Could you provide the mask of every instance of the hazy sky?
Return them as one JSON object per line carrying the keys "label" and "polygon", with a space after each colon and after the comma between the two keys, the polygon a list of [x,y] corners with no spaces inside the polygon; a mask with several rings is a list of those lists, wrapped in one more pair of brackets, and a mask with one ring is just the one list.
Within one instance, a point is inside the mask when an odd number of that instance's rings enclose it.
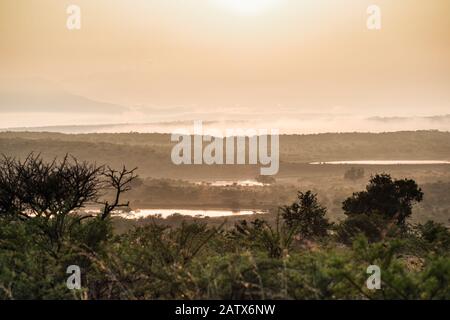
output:
{"label": "hazy sky", "polygon": [[[226,120],[231,119],[265,119],[283,127],[284,118],[293,124],[298,118],[306,127],[312,114],[318,131],[372,130],[361,123],[356,127],[338,120],[321,128],[320,113],[327,120],[343,117],[417,117],[450,114],[450,1],[444,0],[131,0],[0,0],[0,127],[92,123],[170,121],[180,119]],[[382,11],[382,30],[372,32],[366,28],[367,8],[370,4],[378,4]],[[69,31],[66,27],[66,9],[71,3],[81,6],[81,30]]]}

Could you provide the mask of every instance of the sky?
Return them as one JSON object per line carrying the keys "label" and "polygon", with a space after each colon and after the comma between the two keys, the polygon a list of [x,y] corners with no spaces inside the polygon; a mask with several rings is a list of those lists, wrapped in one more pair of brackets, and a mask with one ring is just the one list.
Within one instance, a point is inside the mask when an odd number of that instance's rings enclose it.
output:
{"label": "sky", "polygon": [[[37,126],[167,122],[184,120],[247,121],[248,126],[276,126],[287,132],[386,131],[428,129],[450,130],[450,53],[450,0],[202,0],[0,0],[0,128]],[[368,30],[366,24],[368,18],[367,9],[373,3],[381,9],[381,30]],[[68,5],[78,5],[81,9],[81,30],[67,30]]]}

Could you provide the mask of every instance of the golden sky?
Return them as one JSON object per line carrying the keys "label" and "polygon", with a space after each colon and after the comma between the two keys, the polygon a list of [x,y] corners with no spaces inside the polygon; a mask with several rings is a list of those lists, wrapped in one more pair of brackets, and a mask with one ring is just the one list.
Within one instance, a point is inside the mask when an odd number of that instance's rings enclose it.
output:
{"label": "golden sky", "polygon": [[[52,124],[70,123],[73,114],[79,114],[80,119],[87,122],[112,121],[128,122],[186,118],[190,115],[214,117],[214,111],[223,114],[272,116],[274,110],[289,114],[353,114],[363,116],[424,116],[450,114],[450,1],[444,0],[130,0],[0,0],[0,113],[3,119],[0,126],[32,125],[35,120]],[[66,9],[71,3],[81,7],[82,30],[70,31],[66,28]],[[379,32],[366,29],[367,7],[376,3],[382,11],[382,28]],[[97,103],[101,111],[110,108],[115,112],[95,115],[84,113],[88,109],[94,110]]]}

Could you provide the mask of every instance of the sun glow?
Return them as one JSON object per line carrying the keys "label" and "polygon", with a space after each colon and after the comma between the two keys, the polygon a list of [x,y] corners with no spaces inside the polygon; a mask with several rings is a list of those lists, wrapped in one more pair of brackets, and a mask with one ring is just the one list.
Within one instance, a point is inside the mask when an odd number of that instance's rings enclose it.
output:
{"label": "sun glow", "polygon": [[281,1],[279,0],[214,0],[215,3],[228,10],[236,14],[249,16],[262,14],[273,8],[275,6]]}

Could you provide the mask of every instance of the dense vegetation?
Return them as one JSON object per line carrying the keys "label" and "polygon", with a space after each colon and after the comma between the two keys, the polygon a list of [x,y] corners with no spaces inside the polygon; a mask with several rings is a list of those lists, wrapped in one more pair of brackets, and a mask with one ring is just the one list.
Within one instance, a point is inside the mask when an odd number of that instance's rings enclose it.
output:
{"label": "dense vegetation", "polygon": [[[114,230],[112,214],[128,204],[120,200],[137,181],[133,170],[122,169],[118,171],[66,157],[63,161],[45,162],[40,157],[31,155],[24,162],[6,157],[0,164],[0,299],[304,299],[450,299],[450,232],[445,226],[431,221],[413,225],[409,223],[415,204],[422,201],[423,191],[412,179],[395,179],[387,174],[373,175],[365,190],[349,195],[342,205],[347,218],[339,223],[329,222],[326,208],[320,203],[316,194],[310,191],[299,192],[294,203],[280,207],[273,220],[267,221],[262,215],[251,221],[239,221],[233,227],[213,226],[200,222],[184,222],[172,228],[159,219],[119,234]],[[69,290],[66,285],[68,265],[79,265],[82,273],[82,290]],[[367,269],[371,264],[381,267],[381,290],[369,290],[366,285]],[[97,214],[83,212],[83,207],[94,204],[99,207]]]}

